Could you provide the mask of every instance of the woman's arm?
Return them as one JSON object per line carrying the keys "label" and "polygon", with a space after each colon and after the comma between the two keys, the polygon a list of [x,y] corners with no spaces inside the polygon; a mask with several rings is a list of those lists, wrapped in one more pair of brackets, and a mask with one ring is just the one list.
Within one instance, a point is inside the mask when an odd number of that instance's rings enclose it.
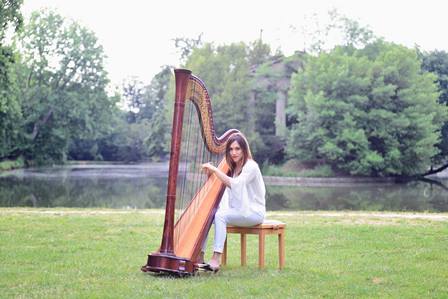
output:
{"label": "woman's arm", "polygon": [[234,178],[227,176],[226,174],[210,163],[206,163],[202,165],[202,168],[210,175],[213,173],[217,175],[218,179],[226,185],[227,187],[232,188],[236,185],[245,185],[252,180],[253,180],[259,170],[258,165],[251,160],[253,162],[248,162],[243,166],[241,174]]}
{"label": "woman's arm", "polygon": [[210,174],[214,173],[222,183],[223,183],[228,187],[230,187],[230,177],[229,177],[223,172],[221,170],[214,166],[210,163],[206,163],[202,165],[202,169],[203,169]]}

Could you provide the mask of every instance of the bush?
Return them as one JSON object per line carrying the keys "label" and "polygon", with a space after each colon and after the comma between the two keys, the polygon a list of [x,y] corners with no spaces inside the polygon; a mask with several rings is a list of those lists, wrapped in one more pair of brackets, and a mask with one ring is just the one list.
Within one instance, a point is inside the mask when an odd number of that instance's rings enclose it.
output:
{"label": "bush", "polygon": [[24,159],[21,157],[15,160],[8,160],[0,161],[0,171],[10,170],[12,169],[23,168],[25,165]]}
{"label": "bush", "polygon": [[329,177],[336,176],[330,165],[314,164],[303,163],[295,159],[289,160],[282,165],[275,165],[263,164],[263,170],[262,168],[263,175],[268,176],[295,177]]}

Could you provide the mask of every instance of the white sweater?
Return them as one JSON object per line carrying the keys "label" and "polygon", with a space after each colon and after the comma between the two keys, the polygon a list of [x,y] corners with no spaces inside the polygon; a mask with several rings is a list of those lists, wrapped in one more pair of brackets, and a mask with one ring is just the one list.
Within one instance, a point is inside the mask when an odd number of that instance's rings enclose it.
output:
{"label": "white sweater", "polygon": [[241,173],[236,177],[230,178],[230,187],[226,188],[223,198],[223,206],[227,205],[226,201],[228,200],[228,208],[240,212],[243,216],[247,216],[252,213],[256,213],[263,216],[265,215],[265,185],[258,164],[250,158],[243,167]]}

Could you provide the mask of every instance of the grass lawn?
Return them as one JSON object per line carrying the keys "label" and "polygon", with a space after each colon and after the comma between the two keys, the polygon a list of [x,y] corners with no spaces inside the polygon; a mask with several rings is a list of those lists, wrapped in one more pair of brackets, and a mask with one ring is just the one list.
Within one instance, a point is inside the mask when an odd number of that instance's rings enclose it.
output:
{"label": "grass lawn", "polygon": [[0,212],[0,298],[278,298],[301,298],[314,297],[349,298],[448,298],[448,214],[374,213],[342,212],[270,212],[268,218],[286,221],[286,267],[282,272],[277,269],[277,239],[273,236],[266,236],[266,270],[257,270],[257,238],[252,235],[248,236],[248,266],[243,268],[239,264],[239,236],[233,234],[228,237],[228,265],[216,274],[202,274],[194,277],[178,279],[142,273],[139,268],[146,263],[146,256],[160,245],[163,220],[163,212],[159,210],[140,210],[40,209],[2,208]]}

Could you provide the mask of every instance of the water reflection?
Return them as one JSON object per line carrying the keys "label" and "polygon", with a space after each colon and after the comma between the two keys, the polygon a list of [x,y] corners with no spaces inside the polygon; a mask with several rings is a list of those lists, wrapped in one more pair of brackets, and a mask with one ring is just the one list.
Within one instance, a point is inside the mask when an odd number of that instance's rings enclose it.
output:
{"label": "water reflection", "polygon": [[146,164],[144,165],[82,165],[22,170],[5,173],[0,178],[0,206],[7,207],[25,206],[30,207],[93,207],[116,208],[159,208],[164,206],[165,200],[164,195],[166,191],[166,172],[167,166],[163,164]]}
{"label": "water reflection", "polygon": [[267,206],[268,210],[357,210],[380,211],[415,211],[444,212],[448,211],[448,192],[439,186],[430,184],[425,182],[413,181],[412,182],[397,184],[361,184],[356,186],[326,187],[302,187],[268,186]]}
{"label": "water reflection", "polygon": [[[0,207],[87,207],[120,208],[164,208],[167,178],[167,164],[161,163],[131,165],[103,164],[70,165],[59,167],[20,170],[0,173]],[[267,186],[267,210],[361,210],[384,211],[415,211],[448,212],[448,192],[437,185],[416,181],[406,183],[398,184],[385,183],[381,184],[364,184],[320,186]],[[448,187],[448,180],[440,180]]]}

